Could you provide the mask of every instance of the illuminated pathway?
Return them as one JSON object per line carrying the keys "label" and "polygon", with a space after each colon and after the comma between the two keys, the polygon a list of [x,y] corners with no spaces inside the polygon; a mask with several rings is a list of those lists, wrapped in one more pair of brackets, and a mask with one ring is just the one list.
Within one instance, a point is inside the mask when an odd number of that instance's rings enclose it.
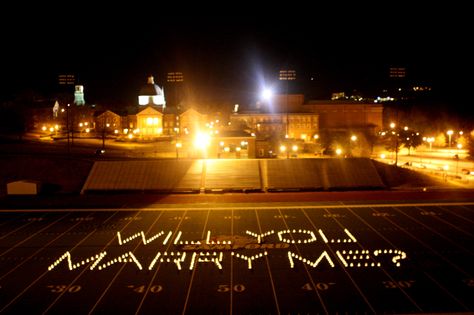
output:
{"label": "illuminated pathway", "polygon": [[181,205],[182,209],[150,207],[136,211],[120,209],[68,211],[2,211],[0,226],[0,312],[13,314],[32,313],[74,313],[167,314],[224,313],[228,314],[349,313],[461,313],[474,311],[474,203],[432,203],[426,204],[373,204],[267,207],[192,208]]}

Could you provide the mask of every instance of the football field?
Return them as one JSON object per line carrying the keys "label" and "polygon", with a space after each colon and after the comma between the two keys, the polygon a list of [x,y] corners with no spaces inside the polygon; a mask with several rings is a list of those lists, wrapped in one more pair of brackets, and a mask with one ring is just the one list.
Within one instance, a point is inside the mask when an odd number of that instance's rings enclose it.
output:
{"label": "football field", "polygon": [[35,211],[2,211],[0,225],[0,312],[9,314],[40,313],[63,314],[258,314],[431,313],[436,312],[453,313],[474,312],[474,203],[446,203],[423,204],[363,204],[292,207],[258,207],[194,208],[184,206],[178,209],[151,208],[131,210],[111,209],[91,209],[80,211],[53,210]]}

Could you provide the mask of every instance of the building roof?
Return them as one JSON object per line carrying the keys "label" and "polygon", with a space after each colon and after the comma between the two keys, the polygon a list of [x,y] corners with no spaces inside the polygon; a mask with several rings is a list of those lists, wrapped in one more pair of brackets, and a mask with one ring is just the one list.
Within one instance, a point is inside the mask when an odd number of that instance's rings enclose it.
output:
{"label": "building roof", "polygon": [[372,103],[368,102],[362,102],[353,100],[349,100],[346,99],[342,100],[311,100],[302,105],[308,105],[367,105],[376,106],[381,104]]}
{"label": "building roof", "polygon": [[224,130],[220,132],[218,136],[221,137],[252,137],[251,134],[245,131],[241,130]]}
{"label": "building roof", "polygon": [[138,115],[163,115],[161,111],[155,107],[151,105],[148,105],[142,109],[139,110],[137,114]]}
{"label": "building roof", "polygon": [[140,91],[139,95],[143,96],[147,96],[162,95],[164,94],[162,89],[157,85],[154,82],[154,77],[149,75],[147,83],[140,89]]}

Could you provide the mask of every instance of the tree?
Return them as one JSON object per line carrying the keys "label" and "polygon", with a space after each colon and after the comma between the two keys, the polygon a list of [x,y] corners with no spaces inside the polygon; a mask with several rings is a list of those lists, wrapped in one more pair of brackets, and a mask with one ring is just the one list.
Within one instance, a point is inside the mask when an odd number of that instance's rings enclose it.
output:
{"label": "tree", "polygon": [[440,147],[445,147],[447,142],[446,137],[446,135],[442,132],[443,133],[439,133],[435,138],[434,145]]}
{"label": "tree", "polygon": [[403,145],[405,147],[408,149],[408,155],[410,155],[410,150],[411,148],[415,148],[421,145],[422,143],[422,138],[419,132],[408,130],[401,130],[400,133],[400,141]]}
{"label": "tree", "polygon": [[466,138],[467,142],[467,146],[469,157],[472,160],[474,160],[474,131],[473,131],[469,133],[469,134]]}

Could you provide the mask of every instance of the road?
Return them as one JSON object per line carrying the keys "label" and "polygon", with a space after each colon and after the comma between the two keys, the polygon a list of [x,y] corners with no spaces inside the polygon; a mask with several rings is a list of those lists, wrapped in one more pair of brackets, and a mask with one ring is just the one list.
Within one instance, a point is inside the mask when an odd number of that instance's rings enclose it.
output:
{"label": "road", "polygon": [[[434,175],[444,179],[449,178],[454,180],[458,180],[460,184],[471,187],[474,186],[474,161],[468,159],[468,155],[466,150],[450,149],[435,149],[431,150],[421,147],[408,155],[408,151],[404,148],[398,155],[398,165],[412,169],[422,173]],[[373,155],[373,158],[381,162],[391,164],[395,164],[395,156],[393,152],[388,152],[384,150],[378,149],[376,154]],[[385,158],[380,158],[383,153]]]}
{"label": "road", "polygon": [[36,313],[65,314],[109,313],[134,314],[286,314],[309,313],[314,314],[359,313],[453,313],[474,312],[474,284],[473,243],[474,203],[465,201],[456,203],[431,200],[430,204],[383,202],[336,204],[315,203],[307,206],[244,205],[230,204],[226,207],[178,205],[173,209],[151,205],[137,209],[79,209],[75,210],[48,209],[25,212],[21,210],[2,210],[0,228],[0,312],[8,314]]}

